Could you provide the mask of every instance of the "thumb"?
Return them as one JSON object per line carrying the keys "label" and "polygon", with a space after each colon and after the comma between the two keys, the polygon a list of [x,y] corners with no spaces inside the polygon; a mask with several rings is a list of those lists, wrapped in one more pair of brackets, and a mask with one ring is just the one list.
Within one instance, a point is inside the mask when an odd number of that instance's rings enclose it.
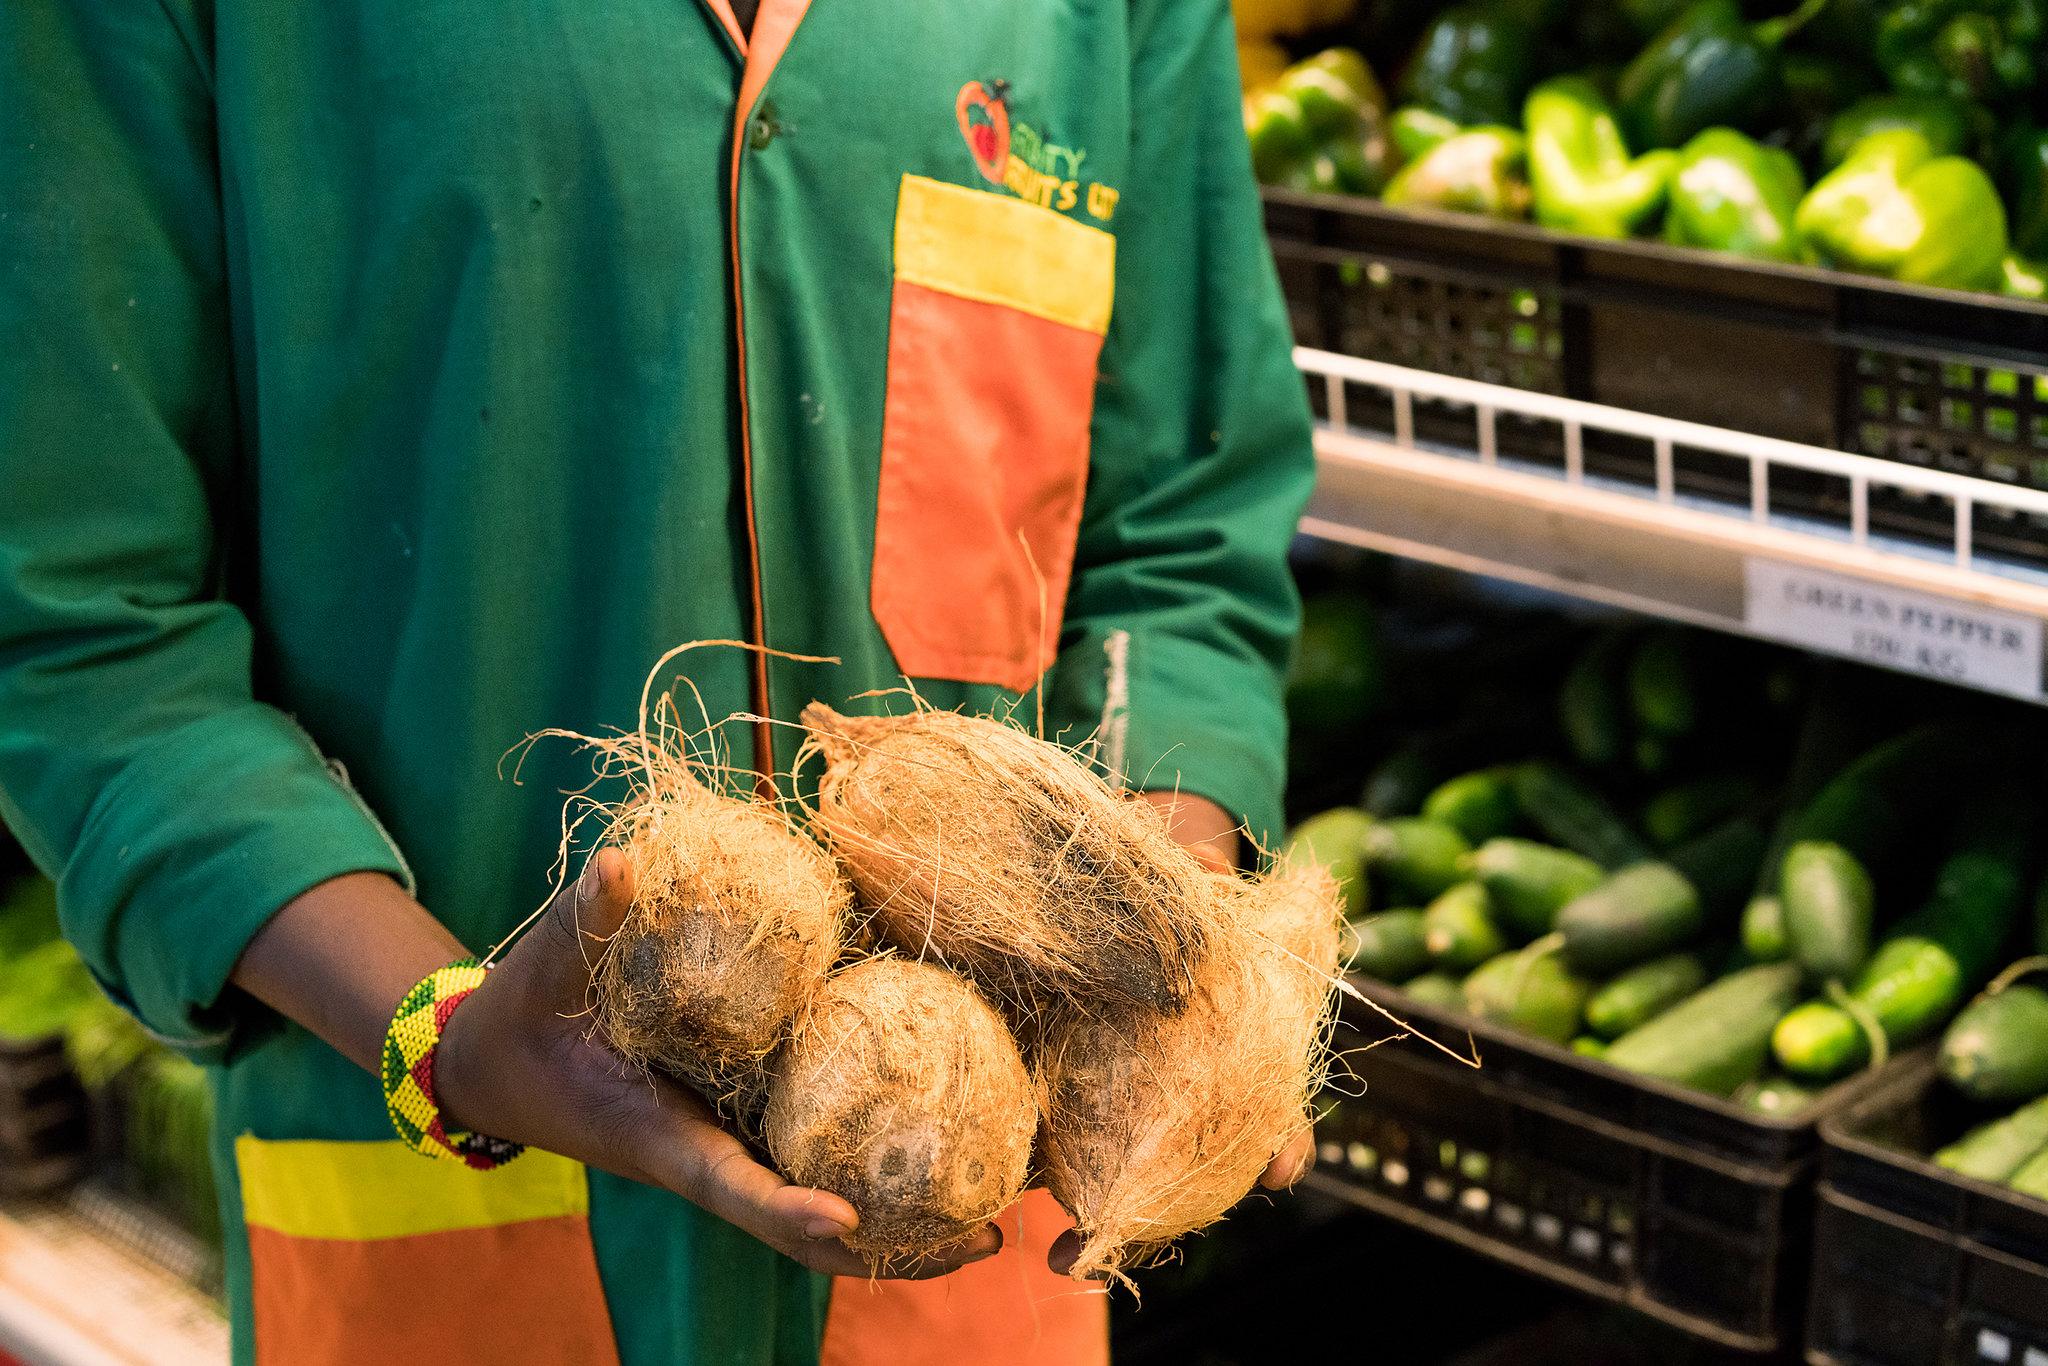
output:
{"label": "thumb", "polygon": [[631,865],[617,848],[605,847],[593,853],[579,878],[558,891],[539,921],[507,954],[505,967],[517,965],[519,974],[531,989],[560,1008],[582,1010],[598,960],[621,927],[634,899],[634,880]]}

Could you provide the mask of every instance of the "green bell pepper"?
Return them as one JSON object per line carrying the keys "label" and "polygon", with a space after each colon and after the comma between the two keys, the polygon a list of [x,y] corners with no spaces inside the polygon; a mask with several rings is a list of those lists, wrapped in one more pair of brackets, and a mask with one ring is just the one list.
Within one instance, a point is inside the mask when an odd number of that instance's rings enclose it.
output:
{"label": "green bell pepper", "polygon": [[1382,87],[1361,55],[1353,49],[1338,47],[1324,50],[1286,69],[1275,83],[1275,89],[1298,100],[1309,131],[1317,137],[1328,138],[1351,131],[1362,119],[1386,113],[1387,101]]}
{"label": "green bell pepper", "polygon": [[1717,128],[1704,131],[1682,148],[1671,185],[1665,223],[1665,238],[1672,243],[1779,261],[1797,261],[1801,254],[1794,218],[1806,187],[1798,161],[1786,150],[1765,146],[1733,129]]}
{"label": "green bell pepper", "polygon": [[1780,56],[1781,92],[1777,122],[1784,131],[1782,143],[1803,161],[1818,159],[1830,124],[1838,112],[1868,96],[1878,88],[1876,74],[1867,65],[1831,53],[1788,50]]}
{"label": "green bell pepper", "polygon": [[1507,5],[1481,0],[1447,9],[1425,31],[1409,63],[1403,84],[1404,102],[1420,105],[1465,126],[1511,124],[1524,96],[1536,77],[1539,45],[1533,25]]}
{"label": "green bell pepper", "polygon": [[1887,7],[1879,18],[1873,42],[1877,62],[1895,88],[1905,92],[1943,94],[1962,100],[1991,100],[2023,95],[2033,90],[2040,78],[2043,44],[2048,35],[2042,0],[1902,0]]}
{"label": "green bell pepper", "polygon": [[1403,164],[1415,161],[1432,148],[1463,131],[1456,122],[1436,112],[1417,105],[1406,105],[1394,111],[1389,119],[1388,132],[1397,160]]}
{"label": "green bell pepper", "polygon": [[2048,303],[2048,265],[2014,254],[2008,254],[2002,262],[2000,292],[2006,296]]}
{"label": "green bell pepper", "polygon": [[1634,145],[1647,148],[1678,147],[1711,125],[1752,126],[1770,115],[1780,98],[1783,83],[1780,51],[1786,39],[1814,17],[1829,0],[1806,0],[1792,13],[1753,24],[1744,17],[1738,0],[1698,0],[1661,31],[1624,69],[1616,89],[1622,123]]}
{"label": "green bell pepper", "polygon": [[2048,129],[2023,124],[2015,127],[2001,143],[1998,161],[1999,181],[2010,216],[2011,238],[2016,251],[2029,257],[2048,257]]}
{"label": "green bell pepper", "polygon": [[1526,141],[1518,130],[1502,126],[1482,126],[1461,132],[1432,146],[1395,175],[1382,196],[1384,202],[1397,207],[1418,206],[1513,219],[1527,217],[1531,193],[1525,177]]}
{"label": "green bell pepper", "polygon": [[1262,183],[1326,193],[1371,194],[1380,191],[1392,167],[1393,151],[1387,136],[1384,95],[1362,58],[1350,49],[1330,49],[1287,69],[1272,86],[1246,101],[1246,127],[1255,174]]}
{"label": "green bell pepper", "polygon": [[1662,205],[1677,158],[1672,151],[1654,151],[1632,159],[1613,112],[1589,80],[1567,76],[1546,81],[1531,92],[1523,112],[1536,220],[1544,225],[1599,236],[1625,238],[1644,226]]}
{"label": "green bell pepper", "polygon": [[1854,146],[1873,133],[1901,129],[1918,132],[1927,139],[1937,156],[1963,154],[1976,142],[1983,110],[1941,94],[1892,93],[1867,96],[1844,108],[1830,120],[1821,151],[1822,167],[1831,168],[1842,163]]}
{"label": "green bell pepper", "polygon": [[1997,288],[2008,247],[2004,209],[1989,177],[1973,162],[1960,156],[1939,156],[1926,137],[1909,129],[1874,133],[1855,146],[1841,165],[1817,182],[1801,204],[1794,220],[1811,259],[1820,263],[1910,283],[1966,289]]}

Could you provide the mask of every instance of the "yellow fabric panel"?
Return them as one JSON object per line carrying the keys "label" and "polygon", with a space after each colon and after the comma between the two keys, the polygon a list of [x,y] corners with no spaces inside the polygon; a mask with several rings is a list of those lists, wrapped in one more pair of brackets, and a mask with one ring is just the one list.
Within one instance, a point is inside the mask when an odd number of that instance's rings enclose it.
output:
{"label": "yellow fabric panel", "polygon": [[1049,208],[990,191],[976,190],[913,175],[902,177],[895,231],[895,270],[897,279],[952,295],[1011,308],[1100,335],[1106,333],[1113,303],[1115,238],[1106,231],[1074,221]]}
{"label": "yellow fabric panel", "polygon": [[531,1149],[503,1167],[486,1172],[422,1156],[398,1142],[266,1141],[243,1135],[235,1143],[246,1222],[294,1237],[363,1240],[385,1239],[588,1213],[588,1181],[582,1165],[560,1156]]}

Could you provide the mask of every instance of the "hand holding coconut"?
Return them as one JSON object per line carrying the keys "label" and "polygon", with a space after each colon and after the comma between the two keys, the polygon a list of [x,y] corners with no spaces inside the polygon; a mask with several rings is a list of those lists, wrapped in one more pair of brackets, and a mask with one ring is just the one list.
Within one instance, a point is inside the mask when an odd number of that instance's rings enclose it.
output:
{"label": "hand holding coconut", "polygon": [[[872,1266],[841,1240],[857,1234],[861,1221],[849,1201],[824,1191],[793,1185],[760,1163],[702,1099],[681,1085],[628,1066],[589,1025],[592,965],[625,920],[635,892],[631,865],[617,850],[595,854],[581,879],[563,892],[450,1021],[441,1046],[437,1081],[446,1114],[462,1125],[553,1151],[621,1176],[669,1189],[819,1273],[867,1277]],[[940,1275],[998,1251],[1001,1237],[991,1228],[978,1228],[945,1252],[896,1273],[916,1277]]]}

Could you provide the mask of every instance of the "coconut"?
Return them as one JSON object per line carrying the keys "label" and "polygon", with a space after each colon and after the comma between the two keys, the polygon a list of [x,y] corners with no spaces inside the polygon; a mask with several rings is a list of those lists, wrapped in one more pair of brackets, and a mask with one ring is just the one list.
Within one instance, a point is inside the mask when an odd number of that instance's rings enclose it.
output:
{"label": "coconut", "polygon": [[845,1243],[880,1268],[902,1265],[959,1244],[1016,1201],[1025,1183],[1038,1116],[1032,1083],[1016,1044],[1000,1016],[974,986],[944,968],[880,955],[844,967],[830,978],[773,1064],[763,1133],[777,1168],[792,1182],[838,1193],[855,1207],[860,1221]]}
{"label": "coconut", "polygon": [[610,832],[634,870],[636,896],[625,921],[599,962],[596,976],[598,1020],[613,1047],[628,1060],[679,1076],[741,1119],[753,1113],[763,1081],[762,1063],[785,1038],[791,1021],[823,984],[839,949],[841,920],[851,894],[824,851],[772,806],[728,797],[697,781],[678,760],[668,766],[655,790],[618,812]]}
{"label": "coconut", "polygon": [[593,969],[594,1013],[600,1030],[627,1062],[681,1077],[743,1124],[757,1118],[768,1056],[786,1039],[795,1016],[822,985],[839,951],[851,891],[830,858],[772,799],[731,796],[706,777],[739,791],[758,784],[722,764],[708,717],[709,754],[693,760],[671,695],[652,698],[655,680],[673,658],[697,648],[738,642],[704,641],[677,646],[659,660],[643,685],[636,732],[600,739],[559,730],[541,733],[579,740],[599,755],[599,773],[627,780],[624,800],[607,806],[578,794],[586,814],[565,822],[564,849],[572,827],[593,813],[604,822],[604,840],[620,848],[635,875],[635,900]]}
{"label": "coconut", "polygon": [[1144,1264],[1180,1236],[1214,1223],[1250,1191],[1279,1148],[1309,1124],[1309,1107],[1326,1071],[1343,899],[1333,878],[1315,867],[1286,867],[1258,883],[1212,873],[1211,887],[1221,910],[1185,1009],[1175,1013],[1139,1008],[1098,1018],[1076,1011],[1052,1020],[1040,1040],[1035,1063],[1046,1120],[1040,1148],[1047,1186],[1076,1219],[1084,1243],[1071,1273],[1079,1279]]}
{"label": "coconut", "polygon": [[818,789],[816,829],[852,881],[882,938],[914,955],[936,955],[1027,1015],[1042,1006],[1069,1002],[1174,1009],[1186,998],[1203,945],[1202,888],[1209,873],[1173,840],[1159,811],[1121,794],[1068,750],[1001,721],[927,709],[899,717],[848,717],[815,702],[801,716],[826,764]]}

